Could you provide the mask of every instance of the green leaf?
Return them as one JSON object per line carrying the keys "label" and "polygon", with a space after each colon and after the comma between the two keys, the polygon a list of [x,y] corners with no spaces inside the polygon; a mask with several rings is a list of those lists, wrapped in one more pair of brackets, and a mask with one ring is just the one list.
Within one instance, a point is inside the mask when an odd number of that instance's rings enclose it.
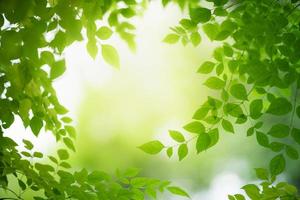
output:
{"label": "green leaf", "polygon": [[25,145],[25,148],[29,150],[33,149],[33,147],[34,147],[32,143],[28,140],[22,139],[24,140],[22,140]]}
{"label": "green leaf", "polygon": [[267,108],[267,113],[274,115],[284,115],[292,111],[292,106],[290,102],[285,98],[284,97],[280,97],[272,100],[270,105],[268,109]]}
{"label": "green leaf", "polygon": [[192,122],[184,126],[183,128],[189,132],[193,133],[197,133],[198,134],[203,133],[205,132],[205,128],[203,124],[201,122],[195,121],[193,122]]}
{"label": "green leaf", "polygon": [[70,138],[65,137],[63,140],[64,143],[67,147],[75,152],[75,148],[73,142]]}
{"label": "green leaf", "polygon": [[52,64],[50,71],[50,77],[52,80],[57,78],[62,75],[65,71],[66,69],[65,64],[65,60],[62,60],[58,61]]}
{"label": "green leaf", "polygon": [[207,74],[211,72],[212,72],[213,68],[214,70],[215,63],[214,63],[210,61],[207,61],[203,63],[199,68],[197,72],[203,74]]}
{"label": "green leaf", "polygon": [[252,184],[249,184],[242,187],[242,188],[251,199],[260,199],[260,191],[258,187],[256,185]]}
{"label": "green leaf", "polygon": [[230,91],[230,92],[232,95],[233,96],[238,99],[243,100],[247,100],[247,92],[244,86],[245,85],[239,84],[235,84],[231,86]]}
{"label": "green leaf", "polygon": [[103,180],[108,180],[110,179],[109,174],[108,176],[105,172],[101,171],[93,171],[93,172],[89,174],[87,178],[89,183],[98,183],[102,181]]}
{"label": "green leaf", "polygon": [[39,158],[43,158],[43,154],[40,152],[34,152],[33,155],[34,157]]}
{"label": "green leaf", "polygon": [[253,135],[255,130],[254,127],[250,127],[247,131],[247,136],[252,136]]}
{"label": "green leaf", "polygon": [[199,135],[197,139],[196,145],[197,153],[199,153],[203,151],[208,149],[209,148],[211,143],[211,139],[209,135],[206,133],[203,133],[199,134]]}
{"label": "green leaf", "polygon": [[269,140],[266,134],[263,133],[259,131],[256,131],[256,137],[257,141],[260,145],[265,147],[269,147]]}
{"label": "green leaf", "polygon": [[40,131],[43,126],[43,121],[39,118],[35,116],[30,120],[30,127],[35,136],[39,136],[38,135]]}
{"label": "green leaf", "polygon": [[177,43],[180,37],[178,35],[174,34],[168,34],[163,40],[163,42],[171,44]]}
{"label": "green leaf", "polygon": [[292,159],[297,160],[299,157],[298,151],[296,149],[289,145],[286,145],[286,149],[285,147],[286,153],[288,156],[289,157]]}
{"label": "green leaf", "polygon": [[210,138],[210,143],[209,148],[217,144],[217,143],[219,139],[219,132],[218,128],[215,128],[211,130],[208,132],[208,134]]}
{"label": "green leaf", "polygon": [[284,147],[285,145],[281,143],[277,142],[272,142],[271,144],[270,142],[270,147],[272,151],[277,152],[281,151]]}
{"label": "green leaf", "polygon": [[222,126],[224,129],[224,130],[229,132],[234,133],[234,129],[232,123],[230,121],[223,119],[222,122]]}
{"label": "green leaf", "polygon": [[211,107],[209,104],[208,106],[206,102],[205,104],[204,104],[198,109],[196,111],[193,116],[193,119],[199,120],[204,119],[207,115],[211,108]]}
{"label": "green leaf", "polygon": [[124,172],[124,176],[127,177],[133,177],[137,176],[140,172],[141,170],[138,168],[130,168],[128,169]]}
{"label": "green leaf", "polygon": [[185,140],[184,136],[179,132],[178,131],[170,130],[169,129],[169,134],[171,137],[173,139],[178,142],[184,142]]}
{"label": "green leaf", "polygon": [[268,134],[274,137],[279,138],[283,138],[288,136],[289,134],[289,130],[290,132],[289,126],[288,126],[284,124],[275,124],[277,125],[273,125],[269,131]]}
{"label": "green leaf", "polygon": [[70,157],[69,156],[68,152],[64,149],[60,149],[57,151],[58,157],[59,155],[60,160],[66,160]]}
{"label": "green leaf", "polygon": [[178,187],[174,186],[171,186],[167,187],[167,190],[173,194],[181,196],[184,196],[190,198],[190,196],[186,193],[188,192],[186,192],[182,189]]}
{"label": "green leaf", "polygon": [[69,164],[70,163],[65,162],[62,162],[58,165],[64,168],[69,169],[73,167]]}
{"label": "green leaf", "polygon": [[104,40],[106,40],[110,38],[113,32],[112,31],[109,27],[105,26],[100,27],[97,31],[96,34],[96,35],[99,39]]}
{"label": "green leaf", "polygon": [[171,147],[169,147],[166,152],[168,157],[170,158],[173,154],[173,148]]}
{"label": "green leaf", "polygon": [[116,50],[113,46],[109,45],[102,45],[102,55],[105,61],[109,64],[117,68],[119,68],[120,63],[119,62],[119,56]]}
{"label": "green leaf", "polygon": [[232,103],[227,103],[223,108],[224,113],[227,114],[228,114],[234,117],[238,117],[237,118],[243,115],[243,112],[241,107],[240,106],[240,105]]}
{"label": "green leaf", "polygon": [[18,183],[21,189],[24,190],[28,187],[26,185],[22,180],[18,179]]}
{"label": "green leaf", "polygon": [[294,140],[300,145],[300,129],[294,128],[293,127],[291,134]]}
{"label": "green leaf", "polygon": [[279,154],[272,158],[272,159],[269,164],[269,168],[270,168],[271,175],[275,176],[283,172],[285,168],[286,163],[284,158],[282,154]]}
{"label": "green leaf", "polygon": [[54,63],[55,61],[55,59],[53,53],[49,51],[43,51],[42,53],[41,51],[41,56],[40,56],[42,61],[45,63],[50,65]]}
{"label": "green leaf", "polygon": [[263,103],[261,99],[257,99],[253,100],[250,104],[250,117],[254,119],[258,119],[262,114],[261,112],[263,108]]}
{"label": "green leaf", "polygon": [[210,23],[203,25],[203,30],[208,37],[211,41],[215,39],[219,31],[219,25],[215,23],[213,24]]}
{"label": "green leaf", "polygon": [[268,180],[269,179],[269,175],[267,170],[263,168],[256,168],[255,170],[257,178],[261,179],[262,180]]}
{"label": "green leaf", "polygon": [[203,8],[199,7],[199,8],[190,9],[189,15],[190,15],[191,20],[195,22],[196,23],[204,23],[209,21],[211,17],[211,11],[209,9],[205,8]]}
{"label": "green leaf", "polygon": [[212,77],[208,78],[204,84],[205,85],[209,88],[212,89],[219,90],[224,88],[225,84],[225,82],[224,81],[217,77]]}
{"label": "green leaf", "polygon": [[98,52],[98,48],[96,42],[97,41],[92,39],[88,41],[86,47],[88,52],[90,56],[94,59],[96,58]]}
{"label": "green leaf", "polygon": [[160,141],[156,140],[152,141],[151,141],[140,146],[139,148],[143,151],[149,154],[156,154],[160,152],[161,152],[161,151],[164,147],[164,146]]}
{"label": "green leaf", "polygon": [[197,32],[193,32],[190,37],[190,39],[192,43],[195,47],[199,45],[202,39],[199,33]]}
{"label": "green leaf", "polygon": [[188,152],[188,149],[187,144],[181,144],[178,149],[178,153],[179,161],[180,161],[187,156]]}

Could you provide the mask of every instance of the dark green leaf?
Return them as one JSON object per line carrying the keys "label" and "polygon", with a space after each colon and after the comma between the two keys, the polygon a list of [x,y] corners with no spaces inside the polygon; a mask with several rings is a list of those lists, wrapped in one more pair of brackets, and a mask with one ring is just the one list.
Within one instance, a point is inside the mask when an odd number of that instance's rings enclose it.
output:
{"label": "dark green leaf", "polygon": [[230,92],[232,95],[233,96],[238,99],[243,100],[247,100],[247,92],[244,86],[245,85],[239,84],[235,84],[231,86],[230,91]]}
{"label": "dark green leaf", "polygon": [[261,146],[268,147],[269,147],[269,140],[266,134],[263,133],[259,131],[256,131],[256,138],[258,142]]}
{"label": "dark green leaf", "polygon": [[286,145],[286,149],[285,147],[286,153],[288,156],[289,157],[292,159],[297,160],[299,157],[298,151],[296,149],[289,145]]}
{"label": "dark green leaf", "polygon": [[267,113],[274,115],[284,115],[288,113],[292,110],[292,106],[290,102],[285,98],[284,97],[280,97],[272,100],[270,105],[268,109],[267,108]]}
{"label": "dark green leaf", "polygon": [[261,112],[263,108],[263,103],[261,99],[257,99],[253,100],[250,104],[250,114],[251,118],[256,119],[258,119],[262,114]]}
{"label": "dark green leaf", "polygon": [[59,155],[60,160],[66,160],[70,157],[69,156],[68,152],[64,149],[60,149],[57,151],[58,157]]}
{"label": "dark green leaf", "polygon": [[198,8],[190,9],[190,14],[189,12],[191,20],[195,22],[196,23],[204,23],[210,20],[211,16],[211,11],[209,9],[205,8],[200,8],[200,7]]}
{"label": "dark green leaf", "polygon": [[285,168],[285,160],[282,154],[279,154],[272,158],[272,159],[269,164],[269,168],[270,168],[271,175],[275,176],[283,172]]}
{"label": "dark green leaf", "polygon": [[290,129],[289,128],[287,125],[283,124],[275,124],[277,125],[273,125],[269,131],[268,134],[274,137],[279,138],[283,138],[288,136],[289,134]]}

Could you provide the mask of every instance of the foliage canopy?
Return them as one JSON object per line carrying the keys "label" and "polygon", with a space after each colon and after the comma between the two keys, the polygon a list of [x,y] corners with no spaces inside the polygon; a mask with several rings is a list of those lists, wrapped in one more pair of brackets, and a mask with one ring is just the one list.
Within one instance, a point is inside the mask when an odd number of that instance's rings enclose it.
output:
{"label": "foliage canopy", "polygon": [[[139,170],[133,169],[118,171],[114,177],[102,171],[89,172],[85,169],[74,171],[68,161],[70,150],[75,151],[74,141],[76,137],[76,130],[71,124],[72,120],[65,114],[69,111],[59,103],[52,82],[63,74],[66,69],[63,53],[65,48],[75,42],[87,38],[86,48],[91,57],[95,58],[100,52],[105,61],[115,67],[121,66],[117,50],[106,41],[114,34],[118,34],[128,44],[131,49],[135,49],[133,27],[128,18],[138,15],[145,7],[145,1],[125,0],[118,1],[108,0],[99,1],[93,0],[0,0],[1,47],[0,52],[0,89],[1,93],[0,106],[1,113],[0,140],[0,187],[14,195],[14,199],[23,199],[22,194],[27,190],[37,191],[33,199],[143,199],[148,196],[156,199],[156,192],[167,190],[173,194],[188,197],[187,193],[180,188],[170,185],[170,182],[138,176]],[[152,155],[164,151],[170,158],[176,150],[180,161],[188,155],[189,143],[193,143],[198,153],[208,150],[217,144],[222,130],[234,134],[238,125],[250,126],[245,134],[249,137],[255,137],[259,145],[274,152],[268,167],[255,169],[257,177],[262,181],[260,185],[249,184],[242,187],[250,199],[300,199],[296,187],[285,182],[276,183],[276,177],[285,170],[286,159],[298,160],[299,156],[296,146],[300,144],[300,130],[294,122],[296,117],[300,118],[300,107],[298,103],[298,91],[300,87],[299,65],[300,53],[299,2],[295,0],[278,1],[274,0],[217,0],[195,1],[177,0],[171,3],[177,3],[183,10],[187,8],[189,16],[181,20],[177,26],[171,28],[172,32],[163,41],[172,44],[180,42],[184,45],[190,44],[197,46],[201,44],[202,38],[206,37],[220,45],[214,50],[212,59],[201,64],[197,72],[209,76],[203,84],[216,92],[217,96],[209,96],[197,110],[193,116],[193,121],[182,127],[192,135],[188,138],[177,130],[170,130],[169,135],[175,142],[174,146],[166,146],[157,140],[141,145],[140,149]],[[66,148],[57,150],[57,156],[49,155],[50,165],[38,161],[45,156],[36,150],[30,141],[23,140],[26,151],[20,152],[16,149],[17,143],[2,134],[12,125],[16,116],[21,118],[25,127],[30,127],[34,135],[38,136],[42,128],[51,131],[58,142],[62,142]],[[16,179],[21,190],[19,194],[9,188],[8,183],[12,176]],[[229,200],[242,200],[246,198],[242,194],[228,195]],[[277,118],[280,122],[271,125],[265,122],[268,117]],[[165,7],[171,0],[161,0]],[[99,21],[107,21],[108,25],[99,25]]]}

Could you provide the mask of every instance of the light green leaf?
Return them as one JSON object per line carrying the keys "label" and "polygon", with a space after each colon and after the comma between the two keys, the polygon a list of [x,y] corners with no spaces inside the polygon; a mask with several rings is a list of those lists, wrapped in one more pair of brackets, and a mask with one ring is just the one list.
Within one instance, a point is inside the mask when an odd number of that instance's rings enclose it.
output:
{"label": "light green leaf", "polygon": [[98,48],[96,42],[96,40],[89,40],[87,43],[86,47],[88,52],[90,56],[94,59],[96,58],[98,52]]}
{"label": "light green leaf", "polygon": [[139,148],[145,152],[149,154],[156,154],[160,152],[164,147],[164,145],[159,141],[157,140],[153,140],[155,141],[151,141],[140,146]]}
{"label": "light green leaf", "polygon": [[199,153],[209,148],[211,143],[211,139],[209,135],[206,133],[203,133],[199,134],[199,135],[197,139],[196,145],[197,153]]}
{"label": "light green leaf", "polygon": [[186,193],[188,192],[186,192],[182,189],[178,187],[174,186],[171,186],[167,187],[167,190],[173,194],[181,196],[184,196],[190,198],[190,196]]}
{"label": "light green leaf", "polygon": [[109,64],[117,68],[119,68],[120,63],[119,62],[119,57],[118,53],[114,47],[110,45],[102,45],[102,55],[105,61]]}
{"label": "light green leaf", "polygon": [[58,61],[52,64],[51,66],[50,73],[50,77],[52,80],[57,78],[62,75],[65,71],[66,69],[65,64],[65,60],[61,60],[59,61]]}
{"label": "light green leaf", "polygon": [[109,27],[105,26],[100,27],[97,31],[96,34],[96,35],[99,39],[104,40],[106,40],[110,38],[113,32],[112,31]]}
{"label": "light green leaf", "polygon": [[203,74],[207,74],[211,72],[212,72],[213,68],[214,70],[215,63],[214,63],[210,61],[207,61],[203,63],[199,68],[197,72]]}
{"label": "light green leaf", "polygon": [[225,82],[224,81],[217,77],[212,77],[208,78],[204,84],[205,85],[209,88],[212,89],[219,90],[224,88],[225,84]]}
{"label": "light green leaf", "polygon": [[180,161],[187,156],[188,152],[188,149],[187,144],[181,144],[178,149],[178,153],[179,161]]}
{"label": "light green leaf", "polygon": [[193,133],[197,133],[198,134],[203,133],[205,132],[205,128],[203,124],[201,122],[195,121],[193,122],[192,122],[184,126],[183,128],[189,132]]}
{"label": "light green leaf", "polygon": [[192,43],[195,47],[199,45],[202,39],[199,33],[197,32],[193,32],[190,37],[190,39]]}
{"label": "light green leaf", "polygon": [[174,130],[169,130],[169,134],[171,137],[173,139],[178,142],[184,142],[185,140],[184,136],[179,132]]}
{"label": "light green leaf", "polygon": [[177,43],[180,37],[178,35],[174,34],[168,34],[163,40],[163,42],[171,44]]}
{"label": "light green leaf", "polygon": [[168,157],[170,158],[173,154],[173,148],[171,147],[169,147],[166,152]]}

